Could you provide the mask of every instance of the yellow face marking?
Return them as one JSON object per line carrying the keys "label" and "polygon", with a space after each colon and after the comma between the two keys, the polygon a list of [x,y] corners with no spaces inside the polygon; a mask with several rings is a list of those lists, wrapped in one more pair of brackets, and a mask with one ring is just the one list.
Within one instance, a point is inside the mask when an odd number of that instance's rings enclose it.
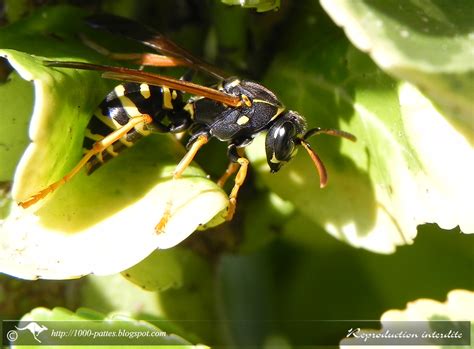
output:
{"label": "yellow face marking", "polygon": [[277,164],[281,162],[281,161],[276,158],[275,153],[273,153],[272,155],[272,159],[271,157],[270,162]]}
{"label": "yellow face marking", "polygon": [[178,96],[176,90],[174,90],[172,91],[172,95],[171,95],[173,100],[175,100],[177,97]]}
{"label": "yellow face marking", "polygon": [[235,122],[239,125],[243,125],[247,124],[250,119],[248,116],[244,115],[242,116]]}
{"label": "yellow face marking", "polygon": [[163,108],[166,109],[173,109],[173,106],[171,101],[172,99],[170,89],[167,87],[162,87],[163,95]]}
{"label": "yellow face marking", "polygon": [[151,94],[150,92],[149,85],[144,83],[140,84],[140,92],[142,96],[146,99],[150,98]]}

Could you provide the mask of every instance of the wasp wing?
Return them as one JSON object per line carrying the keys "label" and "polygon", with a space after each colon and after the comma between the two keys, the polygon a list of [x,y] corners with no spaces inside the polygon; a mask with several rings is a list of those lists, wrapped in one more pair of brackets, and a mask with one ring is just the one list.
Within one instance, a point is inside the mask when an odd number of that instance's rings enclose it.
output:
{"label": "wasp wing", "polygon": [[113,34],[118,34],[128,38],[142,43],[162,53],[173,57],[182,59],[186,62],[188,66],[198,69],[217,78],[222,79],[226,75],[218,69],[196,57],[186,50],[167,38],[156,30],[141,23],[119,16],[103,14],[86,17],[86,21],[91,27],[107,31]]}
{"label": "wasp wing", "polygon": [[229,106],[238,107],[242,105],[241,97],[228,94],[215,89],[193,83],[156,74],[127,68],[100,65],[80,62],[54,61],[45,61],[44,64],[48,66],[100,71],[105,72],[101,75],[105,78],[122,81],[126,81],[140,83],[144,83],[157,86],[164,86],[181,91],[211,99],[215,101],[223,103]]}

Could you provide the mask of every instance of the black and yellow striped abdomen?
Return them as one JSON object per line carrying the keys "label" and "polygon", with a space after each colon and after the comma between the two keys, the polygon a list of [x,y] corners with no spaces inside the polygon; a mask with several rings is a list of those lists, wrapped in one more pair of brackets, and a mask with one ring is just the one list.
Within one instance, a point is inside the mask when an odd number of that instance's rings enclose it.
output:
{"label": "black and yellow striped abdomen", "polygon": [[131,130],[124,136],[110,146],[104,151],[89,160],[87,164],[87,170],[89,174],[93,172],[108,160],[116,156],[124,149],[132,146],[141,138],[153,132],[163,133],[170,132],[175,124],[191,118],[183,109],[182,96],[180,92],[166,87],[151,86],[144,83],[125,83],[115,87],[103,100],[93,115],[86,130],[83,144],[84,152],[90,150],[95,142],[99,141],[115,130],[125,125],[132,118],[147,114],[151,116],[154,121],[150,124],[140,123]]}

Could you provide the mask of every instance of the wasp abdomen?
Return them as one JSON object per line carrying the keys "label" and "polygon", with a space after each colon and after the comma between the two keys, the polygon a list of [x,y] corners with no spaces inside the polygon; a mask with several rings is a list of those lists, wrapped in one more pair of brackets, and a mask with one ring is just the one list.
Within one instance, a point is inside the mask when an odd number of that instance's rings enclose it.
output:
{"label": "wasp abdomen", "polygon": [[95,142],[99,141],[115,130],[120,128],[129,122],[130,119],[136,117],[146,114],[152,116],[153,122],[149,124],[141,123],[137,125],[125,135],[115,142],[104,151],[89,160],[86,166],[88,174],[92,173],[108,160],[116,156],[125,149],[132,146],[140,139],[148,135],[152,132],[169,132],[170,128],[162,121],[172,113],[175,107],[181,107],[182,101],[181,92],[164,87],[158,87],[149,85],[144,83],[140,84],[136,83],[127,83],[116,86],[106,97],[101,103],[93,115],[86,130],[83,144],[84,152],[89,151]]}

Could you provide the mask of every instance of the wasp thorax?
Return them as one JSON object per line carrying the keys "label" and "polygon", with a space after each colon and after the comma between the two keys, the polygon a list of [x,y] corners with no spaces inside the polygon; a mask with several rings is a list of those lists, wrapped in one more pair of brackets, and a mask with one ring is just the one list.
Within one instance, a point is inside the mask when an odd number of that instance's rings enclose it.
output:
{"label": "wasp thorax", "polygon": [[270,166],[271,172],[276,172],[280,169],[282,165],[291,160],[296,153],[298,144],[300,143],[300,139],[305,132],[306,128],[306,123],[303,117],[293,111],[288,111],[276,119],[269,129],[266,137],[265,146],[268,165]]}

